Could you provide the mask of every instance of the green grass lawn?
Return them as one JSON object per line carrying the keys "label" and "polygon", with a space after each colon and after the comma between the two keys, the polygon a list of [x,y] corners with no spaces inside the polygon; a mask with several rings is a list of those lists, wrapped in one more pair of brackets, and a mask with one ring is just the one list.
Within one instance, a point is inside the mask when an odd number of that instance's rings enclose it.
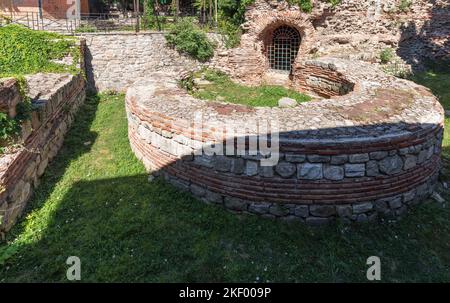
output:
{"label": "green grass lawn", "polygon": [[280,98],[285,97],[295,99],[299,103],[310,101],[312,97],[285,88],[281,86],[265,85],[254,87],[245,86],[234,82],[225,74],[215,70],[205,70],[194,74],[194,77],[202,77],[211,83],[209,84],[199,86],[197,90],[192,91],[192,95],[200,99],[206,100],[232,103],[246,105],[254,107],[276,107]]}
{"label": "green grass lawn", "polygon": [[[324,228],[312,228],[297,224],[290,225],[250,216],[237,216],[215,206],[207,205],[159,180],[149,183],[143,166],[134,156],[129,147],[123,96],[102,95],[98,97],[91,97],[81,109],[75,124],[67,136],[63,149],[49,167],[24,216],[8,235],[6,244],[0,246],[0,282],[40,281],[66,281],[66,258],[77,255],[81,259],[82,281],[213,282],[268,282],[366,281],[367,257],[376,255],[381,258],[382,281],[450,281],[450,209],[431,202],[419,207],[398,223],[386,222],[379,225],[345,226],[332,226]],[[447,84],[441,86],[444,94],[450,86],[450,75],[440,75]]]}

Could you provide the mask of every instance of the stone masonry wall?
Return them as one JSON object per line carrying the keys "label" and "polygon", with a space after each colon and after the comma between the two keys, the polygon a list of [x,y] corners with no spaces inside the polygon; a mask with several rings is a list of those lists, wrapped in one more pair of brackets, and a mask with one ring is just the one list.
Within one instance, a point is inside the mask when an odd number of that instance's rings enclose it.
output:
{"label": "stone masonry wall", "polygon": [[141,78],[145,78],[149,73],[157,71],[176,72],[185,69],[194,69],[200,64],[196,61],[186,56],[180,55],[177,51],[166,46],[166,41],[163,33],[143,33],[139,34],[123,33],[116,33],[112,34],[85,34],[87,50],[86,57],[86,66],[90,85],[101,91],[107,90],[124,91],[134,82]]}
{"label": "stone masonry wall", "polygon": [[401,0],[360,1],[356,0],[342,0],[335,8],[324,0],[315,0],[313,11],[309,13],[302,13],[298,7],[288,5],[286,1],[278,0],[256,0],[254,4],[248,7],[246,14],[246,21],[242,26],[244,32],[239,47],[222,52],[214,60],[214,65],[232,75],[235,80],[250,85],[256,85],[272,80],[266,76],[269,71],[269,63],[267,57],[267,43],[274,28],[283,25],[294,27],[299,31],[302,39],[299,52],[295,60],[294,69],[304,61],[320,57],[333,57],[379,63],[382,49],[391,48],[396,51],[396,57],[393,63],[396,69],[413,70],[422,68],[427,59],[450,59],[450,3],[446,1],[413,0],[411,6],[404,11],[399,10]]}
{"label": "stone masonry wall", "polygon": [[[30,94],[33,100],[33,110],[31,120],[25,122],[22,128],[21,139],[18,146],[14,146],[10,151],[0,157],[0,234],[7,232],[14,224],[16,220],[23,210],[32,193],[32,189],[39,185],[39,178],[44,172],[48,164],[56,155],[63,143],[64,136],[74,119],[75,114],[79,106],[85,101],[85,81],[81,75],[75,76],[67,74],[37,74],[27,77],[27,81],[30,88]],[[17,93],[10,95],[12,101],[21,98]]]}
{"label": "stone masonry wall", "polygon": [[[176,76],[157,73],[135,84],[127,92],[126,103],[129,125],[129,139],[133,151],[153,175],[163,175],[168,181],[207,202],[218,204],[234,212],[258,214],[265,217],[304,222],[310,224],[324,224],[339,218],[348,222],[367,222],[382,217],[394,218],[402,215],[432,193],[438,179],[443,131],[443,110],[436,98],[426,89],[411,82],[386,76],[367,64],[328,59],[308,62],[309,66],[319,70],[327,67],[354,85],[354,90],[346,95],[301,104],[293,108],[257,108],[203,101],[194,98],[177,85]],[[262,155],[228,153],[208,155],[201,150],[224,140],[224,127],[244,129],[253,121],[279,121],[279,161],[272,166],[261,166]],[[203,116],[200,134],[193,118],[201,112]],[[241,137],[231,135],[234,152]],[[254,128],[247,136],[257,136],[260,128]]]}

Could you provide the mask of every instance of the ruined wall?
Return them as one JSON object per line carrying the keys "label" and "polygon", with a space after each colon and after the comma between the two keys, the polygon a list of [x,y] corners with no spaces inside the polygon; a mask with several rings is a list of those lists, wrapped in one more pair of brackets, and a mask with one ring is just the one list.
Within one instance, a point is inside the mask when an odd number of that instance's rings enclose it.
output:
{"label": "ruined wall", "polygon": [[106,90],[125,91],[134,82],[140,78],[145,78],[149,73],[157,71],[181,71],[185,69],[193,69],[200,65],[198,62],[184,55],[180,55],[177,51],[166,46],[166,41],[163,33],[143,33],[139,34],[129,33],[115,33],[113,34],[88,34],[84,35],[87,44],[86,63],[88,78],[90,86],[102,91]]}
{"label": "ruined wall", "polygon": [[450,58],[450,2],[440,0],[413,0],[411,5],[400,11],[400,0],[361,1],[355,0],[343,0],[334,8],[325,0],[315,0],[312,13],[302,13],[297,6],[289,6],[286,1],[268,0],[256,0],[254,4],[248,7],[246,14],[246,21],[242,26],[244,33],[239,47],[221,53],[215,59],[216,66],[230,73],[237,81],[251,85],[272,80],[267,77],[269,66],[265,41],[272,28],[282,25],[287,25],[295,28],[300,32],[302,39],[299,52],[294,64],[294,70],[304,61],[313,58],[327,56],[378,63],[381,50],[387,48],[396,49],[396,64],[407,70],[421,69],[426,59],[443,59]]}
{"label": "ruined wall", "polygon": [[[8,231],[22,212],[32,194],[33,188],[39,185],[39,178],[44,172],[48,164],[56,155],[63,143],[64,136],[74,119],[76,111],[85,98],[85,81],[81,75],[75,76],[67,74],[38,74],[26,77],[30,89],[30,94],[33,99],[33,109],[31,120],[27,120],[22,126],[22,131],[17,145],[10,147],[6,154],[0,155],[0,234]],[[18,91],[15,87],[14,80],[2,80],[0,87],[9,87],[8,100],[16,100],[8,103],[13,108],[21,98]]]}
{"label": "ruined wall", "polygon": [[[384,216],[391,218],[404,215],[408,209],[419,203],[431,194],[438,179],[444,120],[443,108],[429,90],[411,82],[387,76],[371,64],[337,59],[320,59],[315,61],[306,61],[304,68],[311,74],[325,73],[331,83],[318,82],[317,87],[307,88],[327,95],[340,95],[344,92],[335,84],[346,81],[355,87],[351,92],[334,98],[307,102],[292,108],[251,108],[241,105],[212,102],[196,99],[179,87],[174,74],[155,73],[136,83],[128,90],[126,100],[131,148],[152,175],[163,175],[167,181],[207,202],[217,204],[236,212],[315,224],[329,223],[339,217],[346,222],[368,222]],[[268,166],[262,164],[267,155],[249,153],[250,143],[241,143],[245,148],[244,153],[236,152],[243,138],[265,136],[266,128],[251,121],[270,122],[271,136],[275,133],[279,136],[278,147],[278,158]],[[316,85],[316,80],[306,77],[303,85]],[[219,146],[218,153],[211,153],[211,146]],[[226,140],[226,153],[222,150]],[[204,117],[202,121],[195,120],[200,116]],[[234,130],[242,131],[239,135]]]}

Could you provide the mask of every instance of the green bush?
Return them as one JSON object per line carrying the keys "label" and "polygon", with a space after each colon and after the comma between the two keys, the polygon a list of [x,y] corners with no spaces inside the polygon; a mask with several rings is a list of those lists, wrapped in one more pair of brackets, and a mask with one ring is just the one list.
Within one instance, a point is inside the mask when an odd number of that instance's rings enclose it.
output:
{"label": "green bush", "polygon": [[392,61],[394,57],[394,52],[392,48],[386,48],[382,50],[379,57],[382,64],[386,64]]}
{"label": "green bush", "polygon": [[[5,143],[8,143],[12,137],[18,134],[20,130],[19,122],[15,119],[11,119],[6,113],[1,113],[0,111],[0,140],[1,146]],[[1,151],[1,147],[0,148]]]}
{"label": "green bush", "polygon": [[408,12],[410,10],[412,3],[412,1],[410,0],[401,0],[399,4],[398,8],[400,12]]}
{"label": "green bush", "polygon": [[[80,55],[79,49],[75,45],[75,39],[66,37],[59,34],[40,31],[34,31],[25,27],[17,25],[8,25],[4,27],[0,27],[0,77],[21,75],[42,72],[74,72],[78,71],[76,66]],[[69,66],[57,63],[52,61],[64,58],[66,55],[71,55],[74,59],[73,65]]]}
{"label": "green bush", "polygon": [[173,46],[177,51],[188,54],[194,58],[200,61],[206,61],[212,57],[214,53],[214,49],[215,45],[211,42],[203,31],[196,25],[191,22],[187,21],[181,21],[175,25],[173,29],[166,35],[166,39],[169,45]]}

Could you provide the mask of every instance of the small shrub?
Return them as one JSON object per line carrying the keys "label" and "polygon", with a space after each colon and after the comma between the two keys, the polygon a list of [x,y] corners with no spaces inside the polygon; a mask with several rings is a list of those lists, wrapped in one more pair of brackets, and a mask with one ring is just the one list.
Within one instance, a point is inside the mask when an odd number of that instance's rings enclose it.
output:
{"label": "small shrub", "polygon": [[231,48],[236,47],[239,45],[242,32],[241,33],[241,28],[228,21],[223,21],[223,20],[219,22],[219,30],[223,37],[224,44],[226,48]]}
{"label": "small shrub", "polygon": [[20,125],[17,119],[11,119],[8,115],[4,113],[0,113],[0,153],[1,155],[4,151],[4,147],[8,145],[14,136],[18,135],[20,131]]}
{"label": "small shrub", "polygon": [[166,35],[166,39],[169,45],[173,46],[177,51],[188,54],[194,58],[200,61],[206,61],[212,57],[214,53],[214,49],[215,45],[211,42],[203,31],[196,25],[188,21],[181,21],[174,26],[170,33]]}
{"label": "small shrub", "polygon": [[394,57],[394,52],[392,48],[386,48],[382,50],[379,57],[382,64],[386,64],[390,62],[391,62]]}
{"label": "small shrub", "polygon": [[401,12],[408,12],[410,10],[412,3],[412,1],[410,0],[401,0],[399,4],[398,9]]}
{"label": "small shrub", "polygon": [[308,13],[312,11],[313,5],[313,4],[311,0],[288,0],[289,3],[294,5],[298,5],[303,12],[307,12]]}
{"label": "small shrub", "polygon": [[341,0],[328,0],[328,4],[329,3],[333,6],[331,7],[335,7],[340,4]]}

